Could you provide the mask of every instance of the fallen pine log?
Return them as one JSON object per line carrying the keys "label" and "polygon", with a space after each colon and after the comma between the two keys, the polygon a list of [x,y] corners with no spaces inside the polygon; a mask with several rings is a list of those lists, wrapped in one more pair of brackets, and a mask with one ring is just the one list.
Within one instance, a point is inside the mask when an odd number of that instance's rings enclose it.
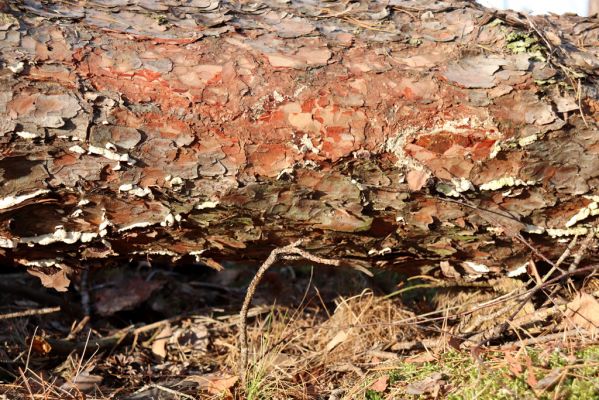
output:
{"label": "fallen pine log", "polygon": [[[273,248],[302,239],[311,253],[385,268],[404,269],[442,264],[444,276],[522,274],[530,259],[556,260],[572,236],[596,232],[599,173],[599,92],[597,84],[599,33],[596,17],[534,16],[486,9],[468,1],[315,2],[157,1],[150,0],[63,2],[21,1],[1,1],[0,42],[0,261],[27,266],[46,285],[65,290],[70,272],[82,265],[102,265],[112,261],[157,259],[203,263],[218,268],[223,260],[263,259]],[[587,263],[596,261],[596,252],[590,251]]]}

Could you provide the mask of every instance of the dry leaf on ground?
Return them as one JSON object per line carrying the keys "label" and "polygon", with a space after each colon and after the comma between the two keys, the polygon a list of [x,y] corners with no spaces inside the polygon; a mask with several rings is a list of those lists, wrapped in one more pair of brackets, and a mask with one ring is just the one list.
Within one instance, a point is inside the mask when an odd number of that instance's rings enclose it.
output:
{"label": "dry leaf on ground", "polygon": [[580,328],[585,329],[591,332],[595,332],[599,331],[599,303],[595,297],[586,293],[582,293],[568,304],[568,308],[565,314],[563,325],[569,328]]}
{"label": "dry leaf on ground", "polygon": [[371,391],[372,390],[378,392],[383,392],[387,389],[389,381],[389,377],[388,375],[384,375],[380,377],[370,386]]}
{"label": "dry leaf on ground", "polygon": [[220,394],[230,389],[234,386],[238,379],[238,377],[234,375],[222,374],[214,373],[216,374],[208,374],[197,376],[191,376],[186,378],[184,382],[190,382],[197,383],[200,389],[208,392],[215,395]]}
{"label": "dry leaf on ground", "polygon": [[152,343],[151,349],[153,354],[163,359],[166,357],[167,353],[166,345],[172,335],[172,329],[170,324],[166,324],[156,338]]}
{"label": "dry leaf on ground", "polygon": [[406,393],[413,395],[421,395],[430,394],[434,398],[436,398],[443,385],[445,384],[445,376],[441,373],[437,372],[424,379],[420,381],[413,383],[409,384],[406,389]]}

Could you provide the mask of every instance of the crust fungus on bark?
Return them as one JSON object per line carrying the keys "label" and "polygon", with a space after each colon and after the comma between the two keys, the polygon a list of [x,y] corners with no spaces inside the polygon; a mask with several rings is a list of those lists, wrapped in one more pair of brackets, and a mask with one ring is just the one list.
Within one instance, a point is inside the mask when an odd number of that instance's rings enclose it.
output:
{"label": "crust fungus on bark", "polygon": [[505,236],[521,234],[549,258],[560,254],[565,245],[560,238],[589,232],[599,211],[599,90],[597,84],[599,29],[597,19],[572,16],[535,16],[485,9],[470,1],[394,0],[388,2],[246,1],[204,0],[91,0],[83,2],[42,2],[24,0],[1,2],[0,25],[0,260],[23,265],[51,277],[92,260],[162,257],[211,263],[225,259],[263,257],[274,247],[305,237],[312,253],[361,261],[383,268],[448,264],[481,274],[516,273],[533,256],[527,246]]}

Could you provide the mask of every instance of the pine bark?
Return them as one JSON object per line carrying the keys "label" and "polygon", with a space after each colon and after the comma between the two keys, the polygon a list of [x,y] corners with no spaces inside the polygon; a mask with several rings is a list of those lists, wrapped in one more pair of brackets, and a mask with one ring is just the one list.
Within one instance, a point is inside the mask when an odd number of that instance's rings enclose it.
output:
{"label": "pine bark", "polygon": [[266,0],[260,3],[210,0],[128,1],[95,0],[83,2],[5,1],[0,16],[0,261],[21,265],[46,278],[89,264],[136,259],[204,263],[216,267],[225,260],[262,259],[273,248],[302,238],[313,253],[383,268],[437,267],[442,263],[477,274],[506,274],[540,258],[524,241],[550,259],[556,259],[572,236],[594,232],[599,199],[599,93],[597,82],[599,19],[573,16],[534,16],[489,10],[468,1],[315,2]]}

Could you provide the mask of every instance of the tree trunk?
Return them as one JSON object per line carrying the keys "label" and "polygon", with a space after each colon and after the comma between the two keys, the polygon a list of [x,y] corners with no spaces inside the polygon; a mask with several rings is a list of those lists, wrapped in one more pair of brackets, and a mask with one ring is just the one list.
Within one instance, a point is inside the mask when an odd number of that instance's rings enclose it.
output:
{"label": "tree trunk", "polygon": [[467,1],[316,2],[268,0],[262,3],[210,0],[92,0],[84,2],[45,2],[5,1],[0,19],[2,73],[0,88],[0,259],[27,266],[38,274],[54,276],[81,264],[134,259],[196,260],[215,266],[223,260],[261,258],[274,247],[302,238],[311,252],[387,268],[448,265],[488,274],[516,271],[536,256],[524,240],[550,259],[558,256],[571,236],[593,231],[599,203],[599,90],[596,79],[599,27],[597,19],[569,16],[528,16],[513,12],[494,12]]}

